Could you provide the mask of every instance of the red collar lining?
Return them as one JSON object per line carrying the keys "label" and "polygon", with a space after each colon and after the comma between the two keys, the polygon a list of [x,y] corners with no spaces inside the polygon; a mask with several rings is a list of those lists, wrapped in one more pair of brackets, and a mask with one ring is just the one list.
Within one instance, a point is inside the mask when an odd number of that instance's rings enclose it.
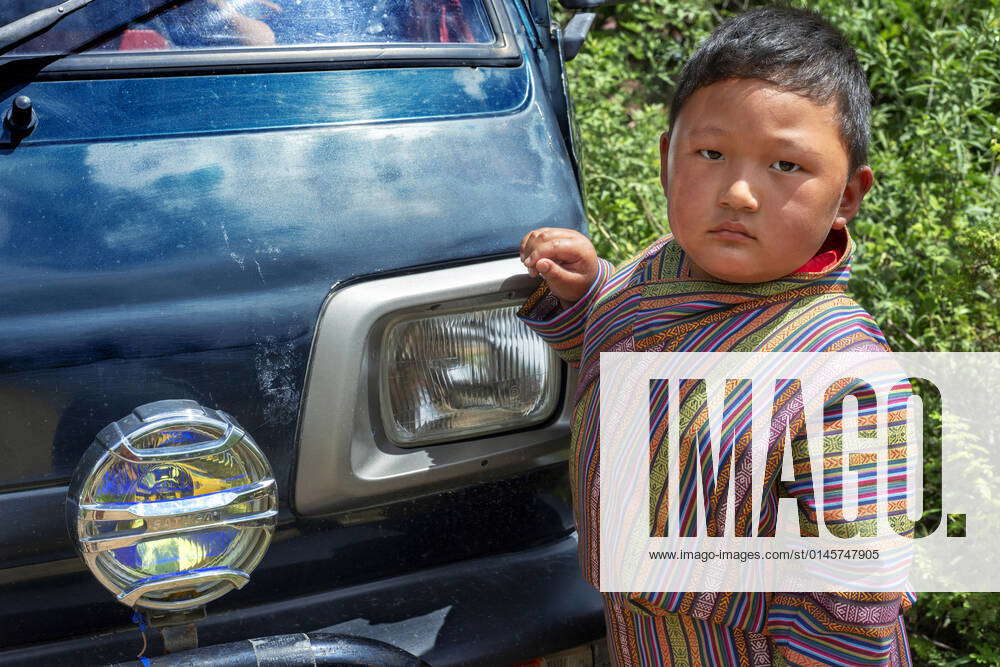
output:
{"label": "red collar lining", "polygon": [[831,230],[824,242],[815,255],[794,272],[796,273],[819,273],[827,271],[840,262],[847,250],[847,234],[845,229]]}

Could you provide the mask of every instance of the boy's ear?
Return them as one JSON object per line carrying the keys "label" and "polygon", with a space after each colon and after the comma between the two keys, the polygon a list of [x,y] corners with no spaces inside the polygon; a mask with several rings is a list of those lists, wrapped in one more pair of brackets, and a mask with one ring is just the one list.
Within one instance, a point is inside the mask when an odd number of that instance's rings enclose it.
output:
{"label": "boy's ear", "polygon": [[667,191],[668,180],[668,168],[667,170],[670,136],[669,130],[661,134],[659,145],[660,151],[660,181],[665,195]]}
{"label": "boy's ear", "polygon": [[873,185],[874,177],[872,169],[867,165],[863,165],[856,170],[847,181],[833,225],[833,229],[843,229],[856,214],[864,197]]}

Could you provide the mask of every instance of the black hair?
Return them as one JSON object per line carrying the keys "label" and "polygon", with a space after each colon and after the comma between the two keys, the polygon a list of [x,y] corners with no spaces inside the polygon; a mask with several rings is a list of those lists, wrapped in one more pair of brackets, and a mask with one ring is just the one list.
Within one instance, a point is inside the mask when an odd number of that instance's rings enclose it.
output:
{"label": "black hair", "polygon": [[699,89],[725,79],[761,79],[784,90],[802,95],[820,104],[836,103],[841,125],[841,134],[849,154],[851,173],[868,162],[869,123],[871,96],[866,77],[853,48],[840,31],[815,12],[787,7],[764,7],[752,10],[724,21],[699,47],[682,69],[671,103],[669,119],[671,128],[688,98]]}

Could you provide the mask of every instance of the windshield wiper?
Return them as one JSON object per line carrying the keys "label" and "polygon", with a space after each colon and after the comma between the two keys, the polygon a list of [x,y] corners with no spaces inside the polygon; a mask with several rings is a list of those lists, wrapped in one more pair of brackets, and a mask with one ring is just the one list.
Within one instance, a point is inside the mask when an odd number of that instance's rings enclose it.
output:
{"label": "windshield wiper", "polygon": [[51,27],[70,14],[87,5],[94,0],[69,0],[57,5],[37,11],[0,27],[0,53],[6,51],[9,47]]}

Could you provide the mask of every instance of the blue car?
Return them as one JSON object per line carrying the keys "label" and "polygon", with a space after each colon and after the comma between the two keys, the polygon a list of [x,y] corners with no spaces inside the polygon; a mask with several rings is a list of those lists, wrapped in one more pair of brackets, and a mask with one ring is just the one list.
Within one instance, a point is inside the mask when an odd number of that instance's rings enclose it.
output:
{"label": "blue car", "polygon": [[143,660],[158,664],[604,664],[601,597],[579,575],[567,468],[571,372],[513,316],[534,285],[517,259],[517,242],[541,225],[583,229],[585,221],[563,65],[578,50],[594,14],[577,13],[562,31],[543,0],[72,0],[6,0],[0,4],[0,600],[0,664],[104,664]]}

